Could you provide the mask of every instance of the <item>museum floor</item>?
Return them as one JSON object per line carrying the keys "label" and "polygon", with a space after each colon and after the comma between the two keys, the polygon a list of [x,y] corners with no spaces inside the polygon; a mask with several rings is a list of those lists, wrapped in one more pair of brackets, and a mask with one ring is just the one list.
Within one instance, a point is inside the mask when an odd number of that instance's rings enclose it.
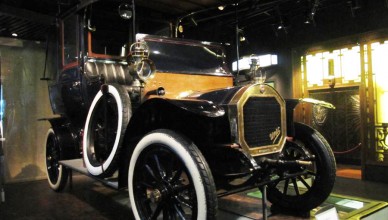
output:
{"label": "museum floor", "polygon": [[[88,177],[81,175],[74,175],[72,190],[68,186],[63,193],[54,193],[48,186],[46,180],[34,181],[35,182],[7,184],[5,188],[6,202],[0,204],[0,220],[19,219],[125,219],[133,219],[131,210],[128,206],[127,192],[119,192],[106,187]],[[237,219],[241,220],[250,219],[262,219],[260,200],[242,193],[229,196],[220,199],[219,204],[219,219],[225,220],[232,219]],[[338,176],[333,193],[348,196],[380,201],[388,201],[388,184],[384,184],[340,177]],[[293,217],[282,215],[270,215],[268,219],[302,219],[299,217]]]}

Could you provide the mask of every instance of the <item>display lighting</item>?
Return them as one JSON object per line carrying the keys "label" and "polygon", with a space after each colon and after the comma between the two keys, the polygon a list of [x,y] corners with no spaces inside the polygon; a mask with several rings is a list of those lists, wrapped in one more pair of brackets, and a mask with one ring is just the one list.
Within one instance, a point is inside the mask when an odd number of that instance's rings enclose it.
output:
{"label": "display lighting", "polygon": [[5,113],[5,109],[6,103],[3,97],[3,87],[4,86],[0,85],[0,121],[2,124],[2,120],[4,117]]}
{"label": "display lighting", "polygon": [[[384,143],[387,148],[388,146],[388,135],[385,135]],[[383,122],[383,126],[385,124],[387,127],[388,123],[384,123]]]}
{"label": "display lighting", "polygon": [[376,42],[371,44],[372,54],[372,69],[374,74],[375,80],[375,93],[376,99],[375,97],[376,107],[376,124],[388,123],[388,111],[387,113],[388,105],[388,76],[386,73],[387,67],[388,69],[388,64],[385,59],[388,55],[388,40],[383,42]]}
{"label": "display lighting", "polygon": [[388,128],[387,130],[388,126],[388,123],[382,123],[383,131],[382,130],[383,134],[383,137],[381,138],[382,144],[384,148],[384,149],[388,150]]}
{"label": "display lighting", "polygon": [[118,11],[119,9],[119,13],[120,17],[127,20],[131,19],[133,14],[131,6],[128,4],[125,3],[120,5]]}
{"label": "display lighting", "polygon": [[[239,65],[239,70],[246,70],[250,69],[251,60],[253,59],[257,59],[259,62],[260,67],[266,67],[271,66],[279,64],[278,63],[277,55],[269,54],[265,54],[267,55],[249,56],[247,56],[240,59],[238,63]],[[234,61],[232,64],[232,69],[233,71],[237,71],[237,61]]]}

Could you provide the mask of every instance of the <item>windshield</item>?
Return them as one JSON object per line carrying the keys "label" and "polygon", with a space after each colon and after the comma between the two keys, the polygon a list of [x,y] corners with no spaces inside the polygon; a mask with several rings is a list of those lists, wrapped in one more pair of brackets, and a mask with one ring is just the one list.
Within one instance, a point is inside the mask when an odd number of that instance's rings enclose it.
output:
{"label": "windshield", "polygon": [[192,73],[201,74],[229,75],[230,73],[224,61],[225,58],[223,48],[218,45],[212,45],[209,43],[204,43],[192,41],[162,38],[152,38],[148,37],[144,39],[150,49],[150,53],[149,58],[156,64],[156,69],[160,72]]}
{"label": "windshield", "polygon": [[90,16],[87,22],[88,29],[91,34],[92,46],[92,52],[96,54],[112,55],[117,56],[124,55],[126,54],[121,54],[123,47],[128,43],[130,39],[128,38],[131,27],[131,20],[126,20],[121,18],[118,12],[119,3],[115,2],[106,1],[102,1],[94,4],[88,8]]}

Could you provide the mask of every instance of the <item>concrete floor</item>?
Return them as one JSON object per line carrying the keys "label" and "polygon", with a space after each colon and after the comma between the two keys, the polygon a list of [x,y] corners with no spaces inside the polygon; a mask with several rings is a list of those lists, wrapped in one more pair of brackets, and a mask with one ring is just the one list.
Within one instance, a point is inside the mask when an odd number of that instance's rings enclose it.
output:
{"label": "concrete floor", "polygon": [[[106,187],[88,177],[81,175],[75,175],[73,181],[73,189],[68,187],[61,193],[57,193],[51,190],[45,180],[23,183],[8,184],[5,186],[6,198],[6,202],[0,204],[0,220],[27,219],[123,219],[134,219],[133,215],[128,203],[127,193],[123,191],[119,192]],[[260,200],[250,197],[242,196],[237,194],[220,199],[219,204],[219,219],[225,220],[232,219],[244,220],[253,219],[262,219]],[[344,195],[382,201],[388,201],[388,184],[377,183],[338,177],[336,183],[333,193]],[[278,215],[268,217],[272,220],[283,219],[296,219],[292,217]]]}

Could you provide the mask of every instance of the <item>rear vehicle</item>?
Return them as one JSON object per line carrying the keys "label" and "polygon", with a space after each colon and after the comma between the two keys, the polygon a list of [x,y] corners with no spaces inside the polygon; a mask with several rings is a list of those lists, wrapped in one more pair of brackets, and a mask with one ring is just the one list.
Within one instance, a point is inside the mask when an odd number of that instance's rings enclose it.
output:
{"label": "rear vehicle", "polygon": [[[218,197],[257,187],[268,186],[268,199],[276,206],[284,210],[307,211],[321,204],[331,192],[335,178],[335,160],[329,145],[322,135],[309,126],[293,121],[293,110],[300,100],[284,100],[274,88],[265,84],[263,77],[254,77],[253,83],[242,86],[233,85],[233,76],[225,62],[225,52],[220,44],[140,34],[134,35],[135,25],[131,20],[122,19],[116,12],[128,8],[127,2],[113,1],[90,1],[76,6],[70,13],[65,13],[59,21],[60,45],[60,61],[57,78],[51,81],[49,87],[52,110],[59,117],[48,119],[52,127],[47,133],[46,156],[48,180],[51,188],[56,191],[64,190],[70,171],[60,162],[82,158],[89,175],[100,179],[117,178],[117,189],[128,189],[131,206],[137,219],[179,218],[184,219],[216,219]],[[251,74],[255,75],[257,67],[253,61]],[[326,107],[333,107],[327,103],[315,102]]]}

